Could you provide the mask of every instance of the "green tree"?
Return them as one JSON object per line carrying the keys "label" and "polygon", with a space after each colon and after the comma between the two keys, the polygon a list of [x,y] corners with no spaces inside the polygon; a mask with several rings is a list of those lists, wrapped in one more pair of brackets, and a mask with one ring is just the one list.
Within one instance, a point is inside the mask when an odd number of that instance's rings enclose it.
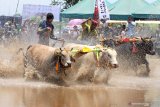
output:
{"label": "green tree", "polygon": [[65,3],[71,6],[75,5],[77,3],[79,3],[77,2],[81,0],[64,0],[67,2]]}
{"label": "green tree", "polygon": [[[82,0],[61,0],[62,5],[63,4],[65,4],[64,9],[66,9],[76,4],[77,3],[79,3],[77,2]],[[60,3],[59,0],[52,0],[51,6],[52,5],[58,5]],[[64,3],[62,3],[62,2],[63,2]]]}

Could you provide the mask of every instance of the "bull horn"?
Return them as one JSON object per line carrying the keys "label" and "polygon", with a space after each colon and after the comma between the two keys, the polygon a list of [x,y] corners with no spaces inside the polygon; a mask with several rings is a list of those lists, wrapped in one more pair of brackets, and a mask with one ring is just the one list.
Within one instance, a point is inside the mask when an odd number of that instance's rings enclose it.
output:
{"label": "bull horn", "polygon": [[61,47],[60,50],[61,51],[63,51]]}
{"label": "bull horn", "polygon": [[61,51],[60,49],[56,49],[55,52],[56,55],[58,55],[62,52]]}
{"label": "bull horn", "polygon": [[71,48],[71,50],[69,51],[71,51],[75,48]]}
{"label": "bull horn", "polygon": [[145,39],[145,41],[150,41],[152,39]]}
{"label": "bull horn", "polygon": [[27,50],[33,46],[31,45],[30,44],[27,48]]}
{"label": "bull horn", "polygon": [[142,38],[140,39],[144,42],[146,42],[144,38]]}

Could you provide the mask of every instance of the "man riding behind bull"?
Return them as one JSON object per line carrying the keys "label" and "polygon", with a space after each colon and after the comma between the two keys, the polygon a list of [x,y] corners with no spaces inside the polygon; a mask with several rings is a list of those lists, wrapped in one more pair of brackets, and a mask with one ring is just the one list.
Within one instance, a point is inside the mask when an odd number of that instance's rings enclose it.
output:
{"label": "man riding behind bull", "polygon": [[128,37],[134,37],[135,36],[135,32],[136,24],[133,20],[134,19],[130,16],[128,17],[127,28],[127,32],[126,33]]}
{"label": "man riding behind bull", "polygon": [[49,47],[49,38],[53,39],[54,40],[60,40],[58,39],[54,36],[54,24],[53,26],[52,22],[54,18],[54,15],[52,13],[48,13],[46,17],[46,20],[42,21],[39,26],[37,32],[39,35],[39,44],[48,45]]}

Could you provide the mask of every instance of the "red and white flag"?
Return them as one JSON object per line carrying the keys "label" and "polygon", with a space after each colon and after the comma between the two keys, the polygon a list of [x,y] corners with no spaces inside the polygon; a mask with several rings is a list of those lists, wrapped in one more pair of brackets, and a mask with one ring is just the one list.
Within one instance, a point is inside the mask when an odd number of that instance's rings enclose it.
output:
{"label": "red and white flag", "polygon": [[94,16],[93,19],[97,21],[98,21],[99,17],[98,7],[98,3],[97,0],[96,0],[94,12]]}

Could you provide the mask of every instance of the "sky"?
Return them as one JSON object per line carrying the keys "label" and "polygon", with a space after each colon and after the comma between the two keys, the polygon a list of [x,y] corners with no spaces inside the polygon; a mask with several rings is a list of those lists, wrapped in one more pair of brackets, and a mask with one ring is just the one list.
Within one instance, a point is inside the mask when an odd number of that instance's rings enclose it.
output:
{"label": "sky", "polygon": [[[0,15],[11,15],[15,14],[17,4],[18,0],[0,0]],[[52,0],[20,0],[18,9],[18,13],[22,14],[20,13],[22,13],[23,5],[24,4],[28,4],[43,5],[49,5],[50,4]],[[117,1],[118,0],[107,0],[111,3],[113,3]],[[145,0],[150,3],[151,3],[157,0]],[[58,0],[60,1],[62,0]]]}

